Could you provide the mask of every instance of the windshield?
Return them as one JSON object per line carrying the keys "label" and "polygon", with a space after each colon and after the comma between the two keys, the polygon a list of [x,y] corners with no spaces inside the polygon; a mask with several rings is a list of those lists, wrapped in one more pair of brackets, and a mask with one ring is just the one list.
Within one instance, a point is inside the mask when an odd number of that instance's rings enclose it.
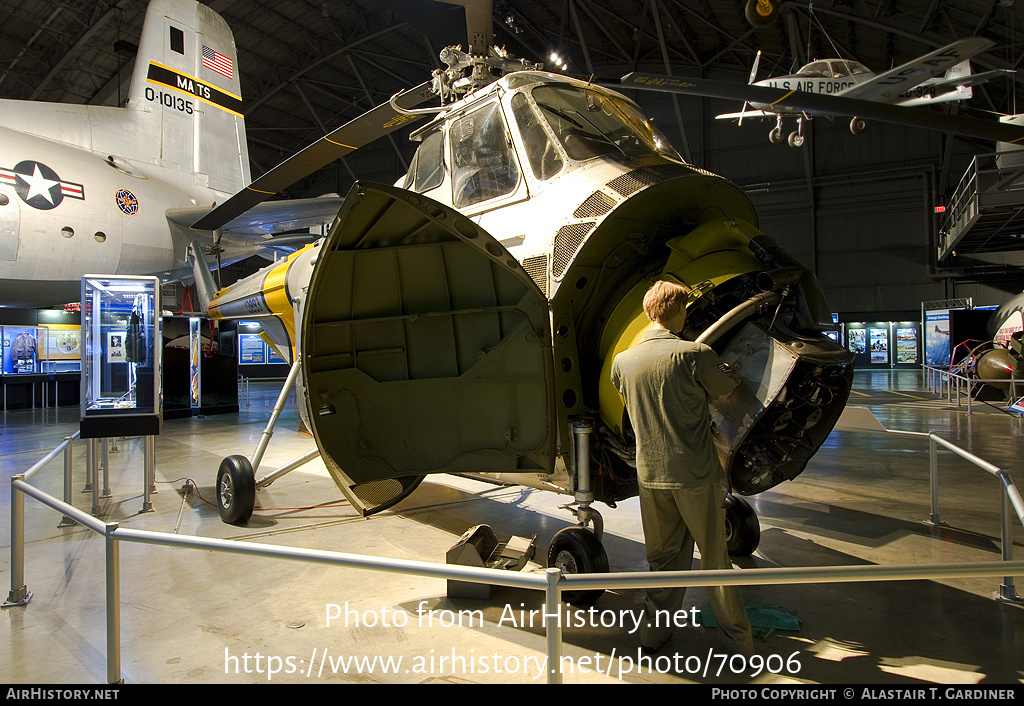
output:
{"label": "windshield", "polygon": [[408,174],[404,187],[422,193],[441,185],[444,176],[443,153],[443,143],[441,130],[438,129],[431,133],[421,141]]}
{"label": "windshield", "polygon": [[532,91],[533,97],[556,136],[570,158],[581,161],[604,155],[617,156],[627,161],[646,156],[657,155],[682,161],[663,136],[636,107],[624,100],[588,89],[561,85],[537,87]]}
{"label": "windshield", "polygon": [[515,190],[519,180],[519,171],[498,103],[494,102],[454,122],[449,132],[452,150],[454,193],[454,206],[460,208],[507,194]]}

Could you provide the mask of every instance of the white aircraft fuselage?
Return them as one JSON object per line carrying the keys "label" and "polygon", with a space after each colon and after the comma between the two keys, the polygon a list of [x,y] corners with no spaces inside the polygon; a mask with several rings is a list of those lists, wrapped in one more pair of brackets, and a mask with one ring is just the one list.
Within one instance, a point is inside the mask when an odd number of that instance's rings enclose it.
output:
{"label": "white aircraft fuselage", "polygon": [[[233,36],[222,19],[202,4],[155,0],[150,4],[126,107],[92,106],[9,100],[0,101],[0,306],[58,304],[79,299],[81,277],[87,273],[156,275],[167,281],[191,274],[184,261],[185,245],[199,235],[188,230],[189,218],[173,219],[176,210],[208,209],[250,183]],[[204,63],[202,55],[212,49],[231,67],[217,72]]]}
{"label": "white aircraft fuselage", "polygon": [[[856,62],[832,59],[813,62],[796,73],[757,81],[752,85],[823,95],[842,96],[855,87],[869,82],[878,75]],[[884,102],[909,107],[948,102],[969,100],[973,94],[971,87],[966,82],[972,76],[967,60],[951,68],[944,77],[931,78],[909,88]],[[757,110],[788,114],[797,114],[805,111],[752,102],[751,106]],[[957,77],[961,77],[966,83],[955,83]]]}

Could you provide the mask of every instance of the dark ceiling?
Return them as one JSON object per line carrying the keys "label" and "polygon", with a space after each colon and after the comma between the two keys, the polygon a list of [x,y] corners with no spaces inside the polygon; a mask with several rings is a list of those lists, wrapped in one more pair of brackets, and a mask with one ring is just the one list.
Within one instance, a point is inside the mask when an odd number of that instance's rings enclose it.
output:
{"label": "dark ceiling", "polygon": [[[855,58],[875,70],[886,68],[962,37],[982,34],[997,44],[972,62],[979,68],[1015,68],[1024,50],[1024,0],[904,0],[785,2],[777,23],[757,30],[744,17],[744,0],[493,0],[494,41],[514,55],[544,62],[554,49],[567,58],[569,73],[616,77],[632,70],[746,80],[757,50],[763,50],[760,77],[827,55]],[[463,9],[428,0],[210,0],[205,3],[221,14],[235,33],[253,178],[329,131],[387,99],[399,89],[421,83],[438,64],[438,51],[450,43],[465,43]],[[0,97],[58,102],[117,105],[125,95],[147,2],[143,0],[5,0],[0,5]],[[1024,75],[977,88],[971,111],[1015,112],[1015,90]],[[409,150],[391,139],[396,167],[403,163]],[[298,196],[315,189],[312,178],[292,189]]]}

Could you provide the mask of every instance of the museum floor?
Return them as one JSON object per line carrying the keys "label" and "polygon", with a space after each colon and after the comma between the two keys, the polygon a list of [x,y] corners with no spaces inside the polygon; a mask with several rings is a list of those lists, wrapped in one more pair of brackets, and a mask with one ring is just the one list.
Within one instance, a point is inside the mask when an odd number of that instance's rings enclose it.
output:
{"label": "museum floor", "polygon": [[[121,673],[125,683],[543,683],[544,629],[528,613],[543,607],[541,592],[497,587],[489,600],[448,599],[444,580],[120,541]],[[629,617],[641,602],[639,590],[609,590],[597,602],[590,620],[563,628],[564,683],[770,683],[1003,684],[1024,682],[1024,607],[997,600],[1000,577],[958,579],[753,586],[741,589],[751,611],[762,605],[776,608],[775,631],[756,640],[760,669],[720,660],[724,647],[716,630],[687,624],[676,629],[673,640],[637,673],[638,640]],[[257,509],[247,528],[223,525],[213,504],[216,468],[223,457],[237,452],[251,457],[277,394],[277,383],[252,383],[241,413],[166,421],[157,442],[157,490],[153,512],[142,513],[143,440],[121,438],[109,456],[112,497],[101,500],[101,519],[135,529],[438,563],[467,528],[486,522],[500,538],[536,535],[539,557],[555,532],[574,521],[560,506],[571,498],[518,487],[499,487],[448,475],[431,478],[393,510],[364,520],[348,506],[318,460],[292,472],[257,494]],[[940,451],[940,528],[929,524],[928,443],[902,436],[836,430],[799,478],[750,499],[760,518],[762,536],[754,556],[735,561],[740,568],[805,566],[936,564],[999,561],[1000,496],[997,480],[948,452]],[[11,684],[102,684],[106,681],[103,540],[80,526],[58,528],[60,515],[27,498],[25,579],[32,601],[0,612],[0,682]],[[1024,487],[1024,421],[996,406],[974,403],[972,414],[923,388],[920,372],[857,372],[850,404],[870,408],[887,429],[934,433],[1011,472]],[[6,412],[0,420],[0,520],[3,524],[0,570],[5,592],[10,586],[10,475],[23,472],[78,428],[77,409]],[[600,509],[605,521],[604,542],[613,571],[646,571],[638,509],[635,499]],[[315,446],[298,432],[298,415],[288,406],[262,465],[274,469]],[[63,465],[59,457],[31,480],[36,487],[61,498]],[[75,447],[75,506],[90,510],[91,493],[83,493],[85,445]],[[684,609],[705,605],[705,590],[689,589]],[[1024,530],[1014,517],[1015,559],[1021,559]],[[183,499],[180,489],[190,481],[198,488]],[[1024,576],[1016,576],[1016,592],[1024,594]]]}

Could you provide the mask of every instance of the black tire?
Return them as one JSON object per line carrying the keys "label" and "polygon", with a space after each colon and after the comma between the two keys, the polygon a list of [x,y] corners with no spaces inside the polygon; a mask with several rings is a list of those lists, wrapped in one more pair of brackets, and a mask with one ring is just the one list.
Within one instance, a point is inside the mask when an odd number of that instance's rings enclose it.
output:
{"label": "black tire", "polygon": [[235,525],[243,525],[249,521],[254,509],[256,488],[253,468],[246,457],[239,455],[232,455],[221,461],[217,477],[217,500],[220,516],[223,522]]}
{"label": "black tire", "polygon": [[[548,567],[558,567],[564,574],[585,573],[607,573],[609,569],[608,558],[602,544],[592,532],[582,527],[569,527],[560,531],[553,537],[548,549],[547,562]],[[603,588],[594,590],[562,591],[562,597],[564,601],[573,605],[590,606],[604,593]]]}
{"label": "black tire", "polygon": [[781,8],[781,3],[777,0],[748,0],[745,7],[745,16],[748,22],[755,28],[761,28],[770,26],[778,19]]}
{"label": "black tire", "polygon": [[760,527],[756,513],[746,500],[737,495],[729,494],[726,499],[725,528],[728,551],[731,556],[738,557],[750,556],[757,548],[760,538]]}

